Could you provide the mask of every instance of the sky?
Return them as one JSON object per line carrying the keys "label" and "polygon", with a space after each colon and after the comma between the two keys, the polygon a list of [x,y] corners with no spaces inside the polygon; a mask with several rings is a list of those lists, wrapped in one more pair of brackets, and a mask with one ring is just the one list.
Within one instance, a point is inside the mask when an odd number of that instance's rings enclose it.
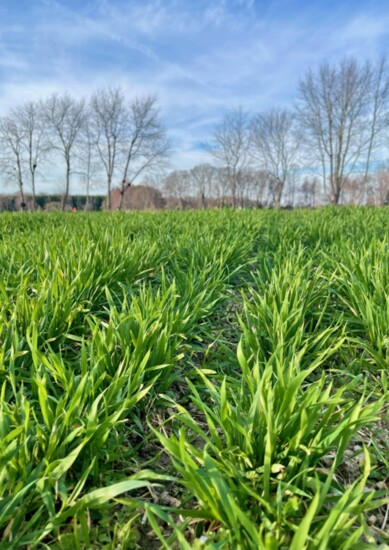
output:
{"label": "sky", "polygon": [[253,114],[278,105],[285,107],[293,105],[298,81],[310,67],[314,68],[324,61],[335,62],[345,56],[374,59],[389,51],[389,0],[92,0],[0,0],[0,116],[23,101],[43,98],[52,93],[66,90],[75,96],[88,96],[96,89],[108,86],[122,86],[129,98],[139,95],[151,94],[158,95],[161,115],[172,143],[171,168],[188,168],[199,162],[209,161],[203,144],[210,140],[213,130],[227,112],[239,106]]}

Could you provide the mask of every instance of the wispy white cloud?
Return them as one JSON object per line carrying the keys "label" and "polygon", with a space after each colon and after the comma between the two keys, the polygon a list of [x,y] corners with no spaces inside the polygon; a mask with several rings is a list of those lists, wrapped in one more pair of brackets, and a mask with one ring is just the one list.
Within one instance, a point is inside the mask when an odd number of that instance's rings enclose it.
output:
{"label": "wispy white cloud", "polygon": [[173,164],[178,167],[207,159],[197,145],[209,138],[214,125],[228,109],[240,105],[251,111],[261,110],[277,103],[285,105],[292,103],[298,79],[307,69],[325,59],[335,61],[348,54],[362,58],[376,56],[389,47],[389,8],[386,0],[368,0],[362,3],[351,0],[322,2],[318,0],[271,0],[267,2],[256,0],[197,0],[193,2],[181,0],[66,0],[37,0],[24,9],[7,0],[0,8],[0,115],[19,102],[46,96],[54,91],[66,89],[77,96],[90,94],[94,89],[109,85],[121,85],[129,95],[144,94],[157,94],[160,99],[161,111],[174,145]]}

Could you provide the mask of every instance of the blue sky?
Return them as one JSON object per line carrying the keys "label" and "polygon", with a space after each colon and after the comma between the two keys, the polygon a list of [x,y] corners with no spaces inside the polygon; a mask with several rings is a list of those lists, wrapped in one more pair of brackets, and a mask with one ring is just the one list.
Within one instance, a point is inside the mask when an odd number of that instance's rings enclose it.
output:
{"label": "blue sky", "polygon": [[174,147],[172,167],[184,168],[208,159],[200,144],[207,140],[225,112],[239,105],[253,113],[277,104],[288,105],[292,103],[298,79],[310,66],[314,67],[323,60],[335,61],[346,55],[374,58],[389,51],[389,0],[140,0],[0,0],[0,115],[21,101],[43,97],[54,91],[67,90],[77,96],[86,95],[105,85],[120,85],[131,95],[151,93],[159,95],[162,114]]}

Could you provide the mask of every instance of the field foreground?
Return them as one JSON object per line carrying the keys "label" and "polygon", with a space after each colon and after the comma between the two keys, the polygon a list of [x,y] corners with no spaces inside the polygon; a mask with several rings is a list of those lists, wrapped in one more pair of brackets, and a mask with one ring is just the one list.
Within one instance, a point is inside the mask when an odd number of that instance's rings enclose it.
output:
{"label": "field foreground", "polygon": [[389,276],[389,209],[324,209],[317,211],[284,212],[254,211],[64,214],[2,214],[0,218],[0,548],[79,549],[179,549],[275,550],[388,548],[389,540],[388,458]]}

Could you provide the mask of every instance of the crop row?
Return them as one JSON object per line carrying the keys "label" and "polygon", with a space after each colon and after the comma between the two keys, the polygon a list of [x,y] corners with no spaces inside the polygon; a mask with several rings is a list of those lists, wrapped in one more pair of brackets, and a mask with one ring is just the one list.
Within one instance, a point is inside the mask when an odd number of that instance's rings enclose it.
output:
{"label": "crop row", "polygon": [[0,537],[2,548],[176,548],[276,549],[372,548],[387,541],[388,515],[387,413],[389,350],[389,217],[384,209],[324,209],[318,212],[195,212],[191,213],[4,215],[0,218]]}

